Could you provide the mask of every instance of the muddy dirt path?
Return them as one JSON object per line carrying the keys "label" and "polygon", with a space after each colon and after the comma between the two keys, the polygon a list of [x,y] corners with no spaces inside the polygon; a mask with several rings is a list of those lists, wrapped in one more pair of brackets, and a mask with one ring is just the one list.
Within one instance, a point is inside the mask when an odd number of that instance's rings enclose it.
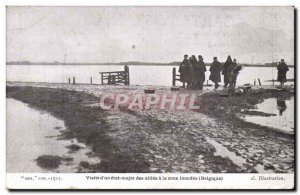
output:
{"label": "muddy dirt path", "polygon": [[[211,172],[215,173],[226,172],[258,172],[262,173],[273,172],[293,172],[294,153],[294,146],[293,139],[282,137],[276,137],[276,135],[257,132],[256,126],[240,127],[217,119],[204,113],[187,110],[180,112],[152,109],[141,112],[136,110],[124,110],[106,111],[107,115],[106,120],[109,130],[106,134],[117,148],[116,153],[128,156],[134,161],[146,163],[145,167],[149,168],[148,172],[192,172],[207,173]],[[115,93],[127,91],[137,93],[143,93],[143,87],[132,86],[128,87],[87,86],[69,85],[59,85],[49,84],[45,87],[60,88],[70,90],[82,91],[100,97],[104,94],[112,91]],[[161,93],[167,92],[172,93],[168,88],[156,88]],[[193,93],[200,93],[198,90]]]}

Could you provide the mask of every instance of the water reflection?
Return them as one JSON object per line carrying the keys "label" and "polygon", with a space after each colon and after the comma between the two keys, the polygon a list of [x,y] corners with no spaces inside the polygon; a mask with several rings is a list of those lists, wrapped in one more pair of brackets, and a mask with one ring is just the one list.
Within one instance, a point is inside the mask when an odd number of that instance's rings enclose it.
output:
{"label": "water reflection", "polygon": [[[99,163],[100,159],[93,156],[90,148],[74,139],[65,140],[59,139],[61,135],[60,131],[64,131],[65,127],[63,121],[56,118],[46,112],[42,112],[34,109],[22,102],[9,98],[7,100],[7,172],[12,173],[38,173],[51,172],[70,173],[77,172],[81,161],[86,161],[92,164]],[[81,148],[75,152],[70,152],[70,147],[76,145]]]}
{"label": "water reflection", "polygon": [[282,114],[287,108],[286,104],[285,99],[279,98],[277,98],[277,108],[279,111],[279,115],[282,116]]}
{"label": "water reflection", "polygon": [[263,126],[267,126],[273,128],[288,132],[289,133],[293,133],[294,131],[294,96],[290,99],[286,99],[279,97],[281,98],[272,98],[266,99],[261,103],[257,105],[257,109],[253,110],[266,113],[275,115],[266,117],[264,116],[246,115],[244,118],[246,121],[258,124]]}

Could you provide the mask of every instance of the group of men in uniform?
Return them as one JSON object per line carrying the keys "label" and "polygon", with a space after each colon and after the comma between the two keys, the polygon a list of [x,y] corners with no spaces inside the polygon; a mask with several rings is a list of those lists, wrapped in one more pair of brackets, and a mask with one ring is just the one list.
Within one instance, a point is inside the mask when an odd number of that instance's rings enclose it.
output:
{"label": "group of men in uniform", "polygon": [[[183,84],[184,89],[186,82],[188,87],[195,89],[203,89],[203,84],[205,80],[205,72],[207,71],[206,66],[201,55],[198,56],[198,62],[194,54],[188,59],[188,55],[184,55],[184,59],[180,65],[179,69],[180,75],[180,80]],[[210,72],[209,80],[215,83],[215,88],[219,88],[219,82],[221,82],[221,72],[224,76],[224,87],[235,87],[238,74],[242,68],[241,65],[238,65],[235,58],[232,62],[231,56],[229,55],[226,61],[223,66],[217,59],[217,57],[213,57],[213,62],[211,65],[209,70]]]}
{"label": "group of men in uniform", "polygon": [[187,87],[191,87],[195,89],[203,89],[203,84],[205,80],[206,65],[205,64],[201,55],[198,56],[198,61],[195,56],[196,55],[192,55],[192,57],[188,58],[188,55],[184,55],[184,59],[181,64],[179,68],[180,76],[180,80],[183,84],[183,88],[187,82]]}

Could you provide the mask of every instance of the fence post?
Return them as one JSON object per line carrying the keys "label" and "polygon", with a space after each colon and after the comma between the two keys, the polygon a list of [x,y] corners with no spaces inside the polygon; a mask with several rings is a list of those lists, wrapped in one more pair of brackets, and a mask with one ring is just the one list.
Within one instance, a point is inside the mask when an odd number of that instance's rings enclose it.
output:
{"label": "fence post", "polygon": [[124,66],[125,76],[125,85],[129,85],[130,84],[129,75],[129,66],[127,65]]}
{"label": "fence post", "polygon": [[258,78],[259,85],[262,86],[261,83],[260,78]]}
{"label": "fence post", "polygon": [[116,84],[116,80],[115,75],[112,75],[111,78],[111,84],[114,84],[112,85]]}
{"label": "fence post", "polygon": [[103,73],[101,73],[101,83],[103,86]]}
{"label": "fence post", "polygon": [[71,82],[71,79],[69,77],[68,79],[68,84],[72,83]]}
{"label": "fence post", "polygon": [[172,86],[175,86],[176,84],[176,69],[174,66],[172,76]]}
{"label": "fence post", "polygon": [[111,74],[109,72],[108,79],[108,85],[112,84],[111,83]]}
{"label": "fence post", "polygon": [[75,77],[73,77],[73,84],[76,84],[75,79]]}
{"label": "fence post", "polygon": [[92,77],[90,77],[90,84],[93,84],[92,79]]}

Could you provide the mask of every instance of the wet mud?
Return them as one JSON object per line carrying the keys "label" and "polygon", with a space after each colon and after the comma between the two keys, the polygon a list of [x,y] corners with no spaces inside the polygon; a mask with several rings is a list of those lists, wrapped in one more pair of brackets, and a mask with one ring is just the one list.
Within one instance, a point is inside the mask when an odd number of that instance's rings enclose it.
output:
{"label": "wet mud", "polygon": [[[288,96],[292,94],[266,93],[262,95],[244,96],[220,97],[217,92],[190,91],[201,95],[201,103],[206,107],[199,112],[187,110],[181,112],[168,110],[150,109],[142,111],[125,109],[112,111],[102,110],[97,104],[97,100],[104,94],[112,90],[117,93],[126,91],[135,92],[144,91],[139,87],[108,87],[94,86],[80,87],[61,85],[50,88],[22,86],[7,86],[7,96],[23,101],[38,109],[46,110],[55,116],[65,121],[67,132],[60,139],[70,139],[75,137],[80,141],[90,146],[95,154],[101,158],[101,162],[93,163],[81,162],[79,172],[155,172],[159,173],[168,172],[174,173],[178,172],[185,173],[232,173],[253,172],[268,173],[272,172],[281,173],[292,173],[294,169],[294,136],[275,131],[273,129],[244,121],[238,115],[247,109],[251,109],[266,98],[277,96]],[[157,88],[157,93],[172,93],[167,87]]]}

